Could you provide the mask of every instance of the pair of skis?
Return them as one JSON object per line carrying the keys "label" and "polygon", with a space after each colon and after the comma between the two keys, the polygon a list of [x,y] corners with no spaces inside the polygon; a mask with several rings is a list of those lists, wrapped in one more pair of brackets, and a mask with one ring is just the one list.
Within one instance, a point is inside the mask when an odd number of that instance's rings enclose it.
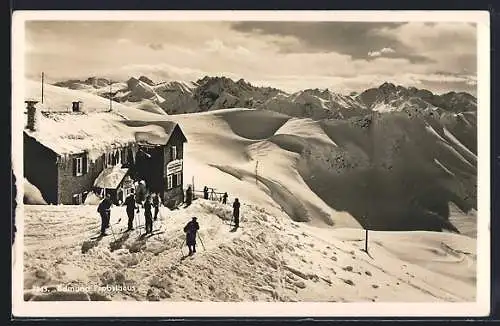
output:
{"label": "pair of skis", "polygon": [[[186,257],[188,256],[184,256],[183,249],[184,245],[186,245],[186,240],[185,238],[181,245],[180,249],[181,253],[182,256],[180,257]],[[199,238],[200,242],[201,243],[204,250],[205,252],[206,250],[206,249],[202,240],[201,237],[197,231],[198,240]]]}

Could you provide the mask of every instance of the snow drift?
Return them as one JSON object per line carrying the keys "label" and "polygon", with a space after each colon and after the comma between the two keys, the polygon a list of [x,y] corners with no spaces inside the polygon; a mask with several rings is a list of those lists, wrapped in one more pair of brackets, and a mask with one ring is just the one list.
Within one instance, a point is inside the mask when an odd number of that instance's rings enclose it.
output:
{"label": "snow drift", "polygon": [[24,204],[33,205],[48,205],[43,197],[43,196],[38,188],[33,185],[25,178],[24,181],[24,196],[23,200]]}
{"label": "snow drift", "polygon": [[[141,236],[142,228],[129,232],[121,233],[126,227],[125,208],[113,207],[111,215],[111,227],[115,234],[102,238],[91,238],[98,233],[99,223],[94,206],[26,207],[24,269],[25,300],[75,300],[224,301],[271,301],[390,302],[462,302],[475,300],[476,245],[474,239],[449,233],[417,232],[370,232],[369,255],[363,252],[363,231],[352,229],[327,229],[308,226],[285,218],[284,214],[271,214],[265,209],[252,205],[242,204],[242,228],[234,230],[227,224],[230,218],[230,206],[198,199],[187,209],[170,211],[162,208],[159,219],[155,224],[155,235],[148,237]],[[192,217],[196,215],[201,226],[196,255],[185,258],[183,227]],[[45,295],[35,290],[42,285],[51,292]],[[138,218],[143,224],[144,219],[141,214]],[[60,241],[52,241],[56,235]]]}

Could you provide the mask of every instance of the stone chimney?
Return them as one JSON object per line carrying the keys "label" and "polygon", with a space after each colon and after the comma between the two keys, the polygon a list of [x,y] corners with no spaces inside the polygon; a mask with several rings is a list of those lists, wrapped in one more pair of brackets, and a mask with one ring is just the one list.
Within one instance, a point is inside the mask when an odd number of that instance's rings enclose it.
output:
{"label": "stone chimney", "polygon": [[36,109],[35,105],[36,103],[37,105],[38,101],[29,100],[24,102],[27,104],[27,128],[32,131],[35,131],[37,128],[37,124]]}
{"label": "stone chimney", "polygon": [[83,103],[80,101],[73,101],[72,104],[72,112],[80,112],[82,111]]}

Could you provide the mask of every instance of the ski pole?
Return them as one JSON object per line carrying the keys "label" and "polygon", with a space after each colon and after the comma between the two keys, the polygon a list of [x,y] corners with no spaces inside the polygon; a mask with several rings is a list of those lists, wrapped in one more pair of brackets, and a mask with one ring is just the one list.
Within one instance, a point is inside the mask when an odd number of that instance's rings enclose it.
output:
{"label": "ski pole", "polygon": [[[116,241],[116,239],[114,231],[111,223],[109,223],[109,226],[111,230],[114,240]],[[109,220],[109,217],[108,218]]]}
{"label": "ski pole", "polygon": [[199,234],[197,234],[200,241],[204,250],[205,251],[206,251],[205,247],[201,238]]}
{"label": "ski pole", "polygon": [[181,245],[180,249],[182,257],[183,256],[184,256],[183,252],[183,248],[186,241],[185,238]]}

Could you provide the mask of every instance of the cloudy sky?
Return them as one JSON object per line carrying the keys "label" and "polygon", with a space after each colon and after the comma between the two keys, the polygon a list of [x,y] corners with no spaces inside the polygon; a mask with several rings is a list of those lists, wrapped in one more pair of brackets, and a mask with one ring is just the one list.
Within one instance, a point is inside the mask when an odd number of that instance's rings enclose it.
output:
{"label": "cloudy sky", "polygon": [[157,79],[195,80],[206,75],[223,75],[236,79],[243,78],[255,84],[274,86],[290,92],[308,88],[326,88],[345,93],[377,86],[387,81],[403,85],[424,88],[440,93],[451,90],[464,91],[476,94],[476,26],[470,23],[419,23],[305,22],[105,22],[67,22],[32,21],[26,23],[26,75],[35,79],[43,70],[49,81],[97,76],[125,79],[131,76],[147,75]]}

